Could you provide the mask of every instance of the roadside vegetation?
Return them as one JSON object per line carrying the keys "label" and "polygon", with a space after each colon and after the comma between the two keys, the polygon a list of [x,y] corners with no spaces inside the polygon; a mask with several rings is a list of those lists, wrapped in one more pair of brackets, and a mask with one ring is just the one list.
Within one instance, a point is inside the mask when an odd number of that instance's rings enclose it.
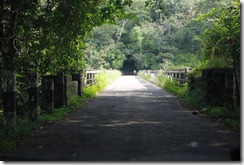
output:
{"label": "roadside vegetation", "polygon": [[179,86],[173,81],[172,83],[170,79],[169,79],[163,75],[160,75],[156,77],[154,76],[146,75],[140,72],[137,75],[163,88],[170,92],[179,97],[179,98],[185,105],[193,110],[194,111],[198,110],[197,111],[202,114],[206,114],[208,117],[217,122],[221,124],[222,126],[227,128],[231,130],[239,132],[240,130],[240,108],[235,106],[234,110],[230,110],[226,107],[215,107],[205,104],[205,102],[204,97],[205,99],[204,93],[202,90],[198,89],[193,90],[189,90],[188,84],[186,82],[183,86]]}
{"label": "roadside vegetation", "polygon": [[[64,1],[60,0],[18,1],[7,1],[1,0],[0,6],[0,77],[6,71],[11,71],[17,73],[17,92],[16,92],[18,111],[22,116],[27,116],[20,120],[17,116],[16,132],[1,130],[0,134],[0,147],[12,145],[11,139],[15,139],[29,130],[39,127],[41,123],[45,123],[58,120],[72,110],[82,106],[83,101],[92,97],[105,86],[109,83],[106,74],[97,76],[97,85],[83,89],[83,97],[73,97],[68,107],[57,109],[51,114],[39,114],[38,123],[27,123],[28,103],[27,91],[28,83],[28,73],[37,72],[39,77],[56,73],[61,70],[67,73],[84,73],[84,69],[123,69],[125,62],[134,65],[135,70],[165,70],[189,67],[193,68],[195,77],[201,76],[201,69],[210,68],[230,68],[234,70],[236,86],[239,98],[240,92],[240,0],[234,0],[118,0],[80,0]],[[160,75],[156,83],[179,96],[181,99],[204,112],[208,112],[212,117],[225,122],[229,126],[236,128],[240,125],[240,110],[231,112],[222,107],[209,107],[201,100],[204,94],[201,90],[189,91],[187,85],[179,88]],[[0,114],[2,118],[3,103],[1,98],[0,103]],[[0,88],[0,98],[4,89]],[[24,128],[20,125],[28,125]]]}
{"label": "roadside vegetation", "polygon": [[82,96],[75,96],[71,98],[67,106],[61,108],[55,109],[50,113],[42,113],[42,109],[39,109],[38,117],[36,122],[33,122],[29,121],[28,115],[26,115],[20,118],[17,118],[16,124],[15,128],[11,127],[5,128],[0,130],[0,152],[6,152],[10,150],[18,144],[19,140],[28,136],[35,130],[41,129],[43,125],[49,124],[53,122],[55,122],[61,119],[67,115],[69,113],[76,110],[80,110],[81,109],[84,102],[91,98],[95,97],[98,92],[102,90],[109,84],[114,81],[119,77],[121,76],[121,72],[117,71],[111,71],[107,72],[105,71],[96,75],[96,81],[95,85],[90,86],[83,88],[83,91]]}

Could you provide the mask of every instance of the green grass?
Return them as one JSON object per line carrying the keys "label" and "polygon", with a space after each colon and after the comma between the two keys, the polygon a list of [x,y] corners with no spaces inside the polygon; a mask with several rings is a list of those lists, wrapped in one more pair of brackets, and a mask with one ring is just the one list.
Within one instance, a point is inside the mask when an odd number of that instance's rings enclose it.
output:
{"label": "green grass", "polygon": [[81,108],[83,104],[83,101],[86,99],[84,97],[80,96],[75,96],[73,97],[69,100],[68,107],[72,109],[74,109]]}
{"label": "green grass", "polygon": [[39,125],[37,122],[30,122],[28,118],[28,116],[24,116],[21,118],[17,118],[16,122],[16,126],[14,129],[13,126],[4,127],[6,128],[0,130],[0,140],[1,138],[0,145],[0,151],[8,151],[13,148],[16,144],[17,141],[30,132],[30,130],[36,129]]}
{"label": "green grass", "polygon": [[17,116],[16,125],[14,129],[11,125],[9,128],[5,128],[0,130],[0,152],[4,153],[9,151],[14,148],[19,141],[20,140],[27,136],[32,131],[39,128],[42,125],[48,123],[54,122],[60,120],[64,117],[74,109],[78,109],[82,107],[84,101],[90,98],[95,97],[98,92],[104,89],[107,85],[115,80],[120,76],[121,76],[121,72],[117,71],[105,72],[105,71],[96,75],[96,84],[92,86],[90,86],[83,88],[83,92],[82,96],[78,96],[72,97],[69,101],[68,106],[52,110],[51,112],[45,113],[40,113],[39,112],[38,117],[36,122],[32,122],[28,120],[28,115],[21,117],[21,118]]}
{"label": "green grass", "polygon": [[64,117],[65,116],[71,111],[70,107],[65,107],[61,108],[58,108],[53,110],[51,114],[50,113],[46,114],[42,114],[38,116],[38,122],[41,123],[45,123],[57,121]]}
{"label": "green grass", "polygon": [[226,126],[227,126],[235,131],[239,132],[240,130],[240,109],[230,110],[229,110],[225,107],[213,107],[209,106],[204,109],[210,115],[212,119],[218,121],[222,123]]}

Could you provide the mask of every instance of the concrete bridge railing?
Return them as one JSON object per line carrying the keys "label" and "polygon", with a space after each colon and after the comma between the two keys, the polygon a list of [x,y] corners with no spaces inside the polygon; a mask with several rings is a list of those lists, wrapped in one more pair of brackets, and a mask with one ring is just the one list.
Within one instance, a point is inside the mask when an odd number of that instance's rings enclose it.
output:
{"label": "concrete bridge railing", "polygon": [[86,70],[84,75],[84,79],[83,84],[84,82],[84,86],[88,86],[96,84],[95,83],[95,75],[101,72],[101,70]]}
{"label": "concrete bridge railing", "polygon": [[[65,74],[62,70],[55,75],[48,75],[40,76],[36,73],[30,73],[26,78],[26,82],[29,83],[25,85],[28,91],[27,95],[28,97],[26,104],[28,104],[29,110],[29,119],[33,121],[37,120],[37,110],[39,105],[44,110],[48,112],[55,108],[59,108],[65,105],[68,105],[69,98],[82,95],[82,88],[96,84],[95,75],[99,73],[105,71],[97,70],[85,70],[85,73]],[[15,125],[16,120],[17,104],[18,104],[16,87],[17,87],[16,73],[7,71],[2,75],[0,75],[1,78],[0,81],[2,88],[0,88],[0,93],[2,100],[1,99],[0,111],[3,115],[4,126],[9,125]]]}
{"label": "concrete bridge railing", "polygon": [[188,77],[189,73],[193,70],[190,68],[186,68],[182,69],[178,69],[170,70],[163,71],[165,70],[141,70],[140,72],[144,74],[147,74],[153,76],[159,76],[157,75],[162,74],[164,75],[171,80],[171,82],[175,81],[177,85],[182,85],[187,82],[188,82],[189,78]]}
{"label": "concrete bridge railing", "polygon": [[190,91],[199,90],[201,90],[204,94],[204,102],[209,105],[216,106],[226,106],[228,109],[233,110],[234,106],[234,104],[238,106],[239,106],[240,102],[239,96],[240,97],[237,93],[236,84],[234,77],[234,70],[230,68],[213,68],[203,69],[201,70],[202,74],[200,77],[196,77],[195,78],[193,74],[191,74],[191,69],[185,68],[187,69],[180,69],[164,71],[162,70],[144,70],[140,71],[141,73],[146,74],[152,76],[158,76],[159,74],[163,74],[170,79],[172,83],[174,80],[177,85],[182,85],[187,82]]}

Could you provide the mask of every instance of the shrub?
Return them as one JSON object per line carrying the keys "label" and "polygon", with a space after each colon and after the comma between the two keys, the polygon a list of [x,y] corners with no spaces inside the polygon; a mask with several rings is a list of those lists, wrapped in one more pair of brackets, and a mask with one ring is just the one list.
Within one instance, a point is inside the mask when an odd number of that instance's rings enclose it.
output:
{"label": "shrub", "polygon": [[83,98],[80,96],[75,96],[73,97],[69,100],[68,107],[73,108],[81,108],[82,106],[82,102]]}

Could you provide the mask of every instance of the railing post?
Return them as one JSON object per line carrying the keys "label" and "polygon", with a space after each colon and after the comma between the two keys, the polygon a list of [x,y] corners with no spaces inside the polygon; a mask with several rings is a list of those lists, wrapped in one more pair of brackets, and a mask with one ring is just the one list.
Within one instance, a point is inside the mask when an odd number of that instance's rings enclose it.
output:
{"label": "railing post", "polygon": [[32,121],[36,121],[37,119],[38,100],[38,74],[36,73],[30,73],[29,76],[29,87],[28,91],[29,97],[29,120]]}
{"label": "railing post", "polygon": [[87,73],[87,80],[86,85],[90,85],[90,73]]}
{"label": "railing post", "polygon": [[79,74],[77,79],[78,85],[78,91],[77,92],[78,96],[82,96],[82,76],[83,75]]}
{"label": "railing post", "polygon": [[59,108],[65,105],[65,89],[64,84],[65,86],[64,79],[64,73],[65,72],[61,71],[57,73],[56,86],[55,88],[57,88],[55,96],[57,100],[56,103],[55,107]]}
{"label": "railing post", "polygon": [[181,84],[181,81],[182,75],[179,71],[178,76],[178,86],[182,85]]}
{"label": "railing post", "polygon": [[91,85],[93,85],[93,77],[94,73],[90,73]]}
{"label": "railing post", "polygon": [[44,97],[43,99],[44,105],[43,105],[45,110],[52,111],[54,108],[54,83],[53,79],[49,78],[48,80],[48,76],[44,76],[43,78],[44,78],[43,84],[44,86],[44,91],[43,93]]}
{"label": "railing post", "polygon": [[184,73],[184,83],[188,81],[188,77],[187,68],[185,68]]}
{"label": "railing post", "polygon": [[65,105],[68,106],[68,102],[67,89],[67,75],[64,75],[64,93]]}
{"label": "railing post", "polygon": [[80,74],[72,74],[72,81],[77,81],[78,83],[78,89],[77,93],[80,97],[82,94],[82,75]]}
{"label": "railing post", "polygon": [[87,86],[87,71],[85,69],[84,78],[84,82],[83,80],[84,86],[84,87]]}
{"label": "railing post", "polygon": [[90,84],[93,85],[93,77],[94,73],[90,73]]}
{"label": "railing post", "polygon": [[96,84],[95,83],[95,77],[96,73],[92,73],[92,85]]}
{"label": "railing post", "polygon": [[15,129],[16,123],[16,77],[15,73],[9,71],[5,71],[3,77],[3,126],[5,127],[13,122],[12,123]]}
{"label": "railing post", "polygon": [[234,86],[234,80],[233,82],[234,76],[232,72],[228,73],[228,71],[225,75],[225,82],[226,98],[226,107],[227,105],[228,109],[233,110],[234,108],[234,103],[233,96],[234,88],[233,90]]}

